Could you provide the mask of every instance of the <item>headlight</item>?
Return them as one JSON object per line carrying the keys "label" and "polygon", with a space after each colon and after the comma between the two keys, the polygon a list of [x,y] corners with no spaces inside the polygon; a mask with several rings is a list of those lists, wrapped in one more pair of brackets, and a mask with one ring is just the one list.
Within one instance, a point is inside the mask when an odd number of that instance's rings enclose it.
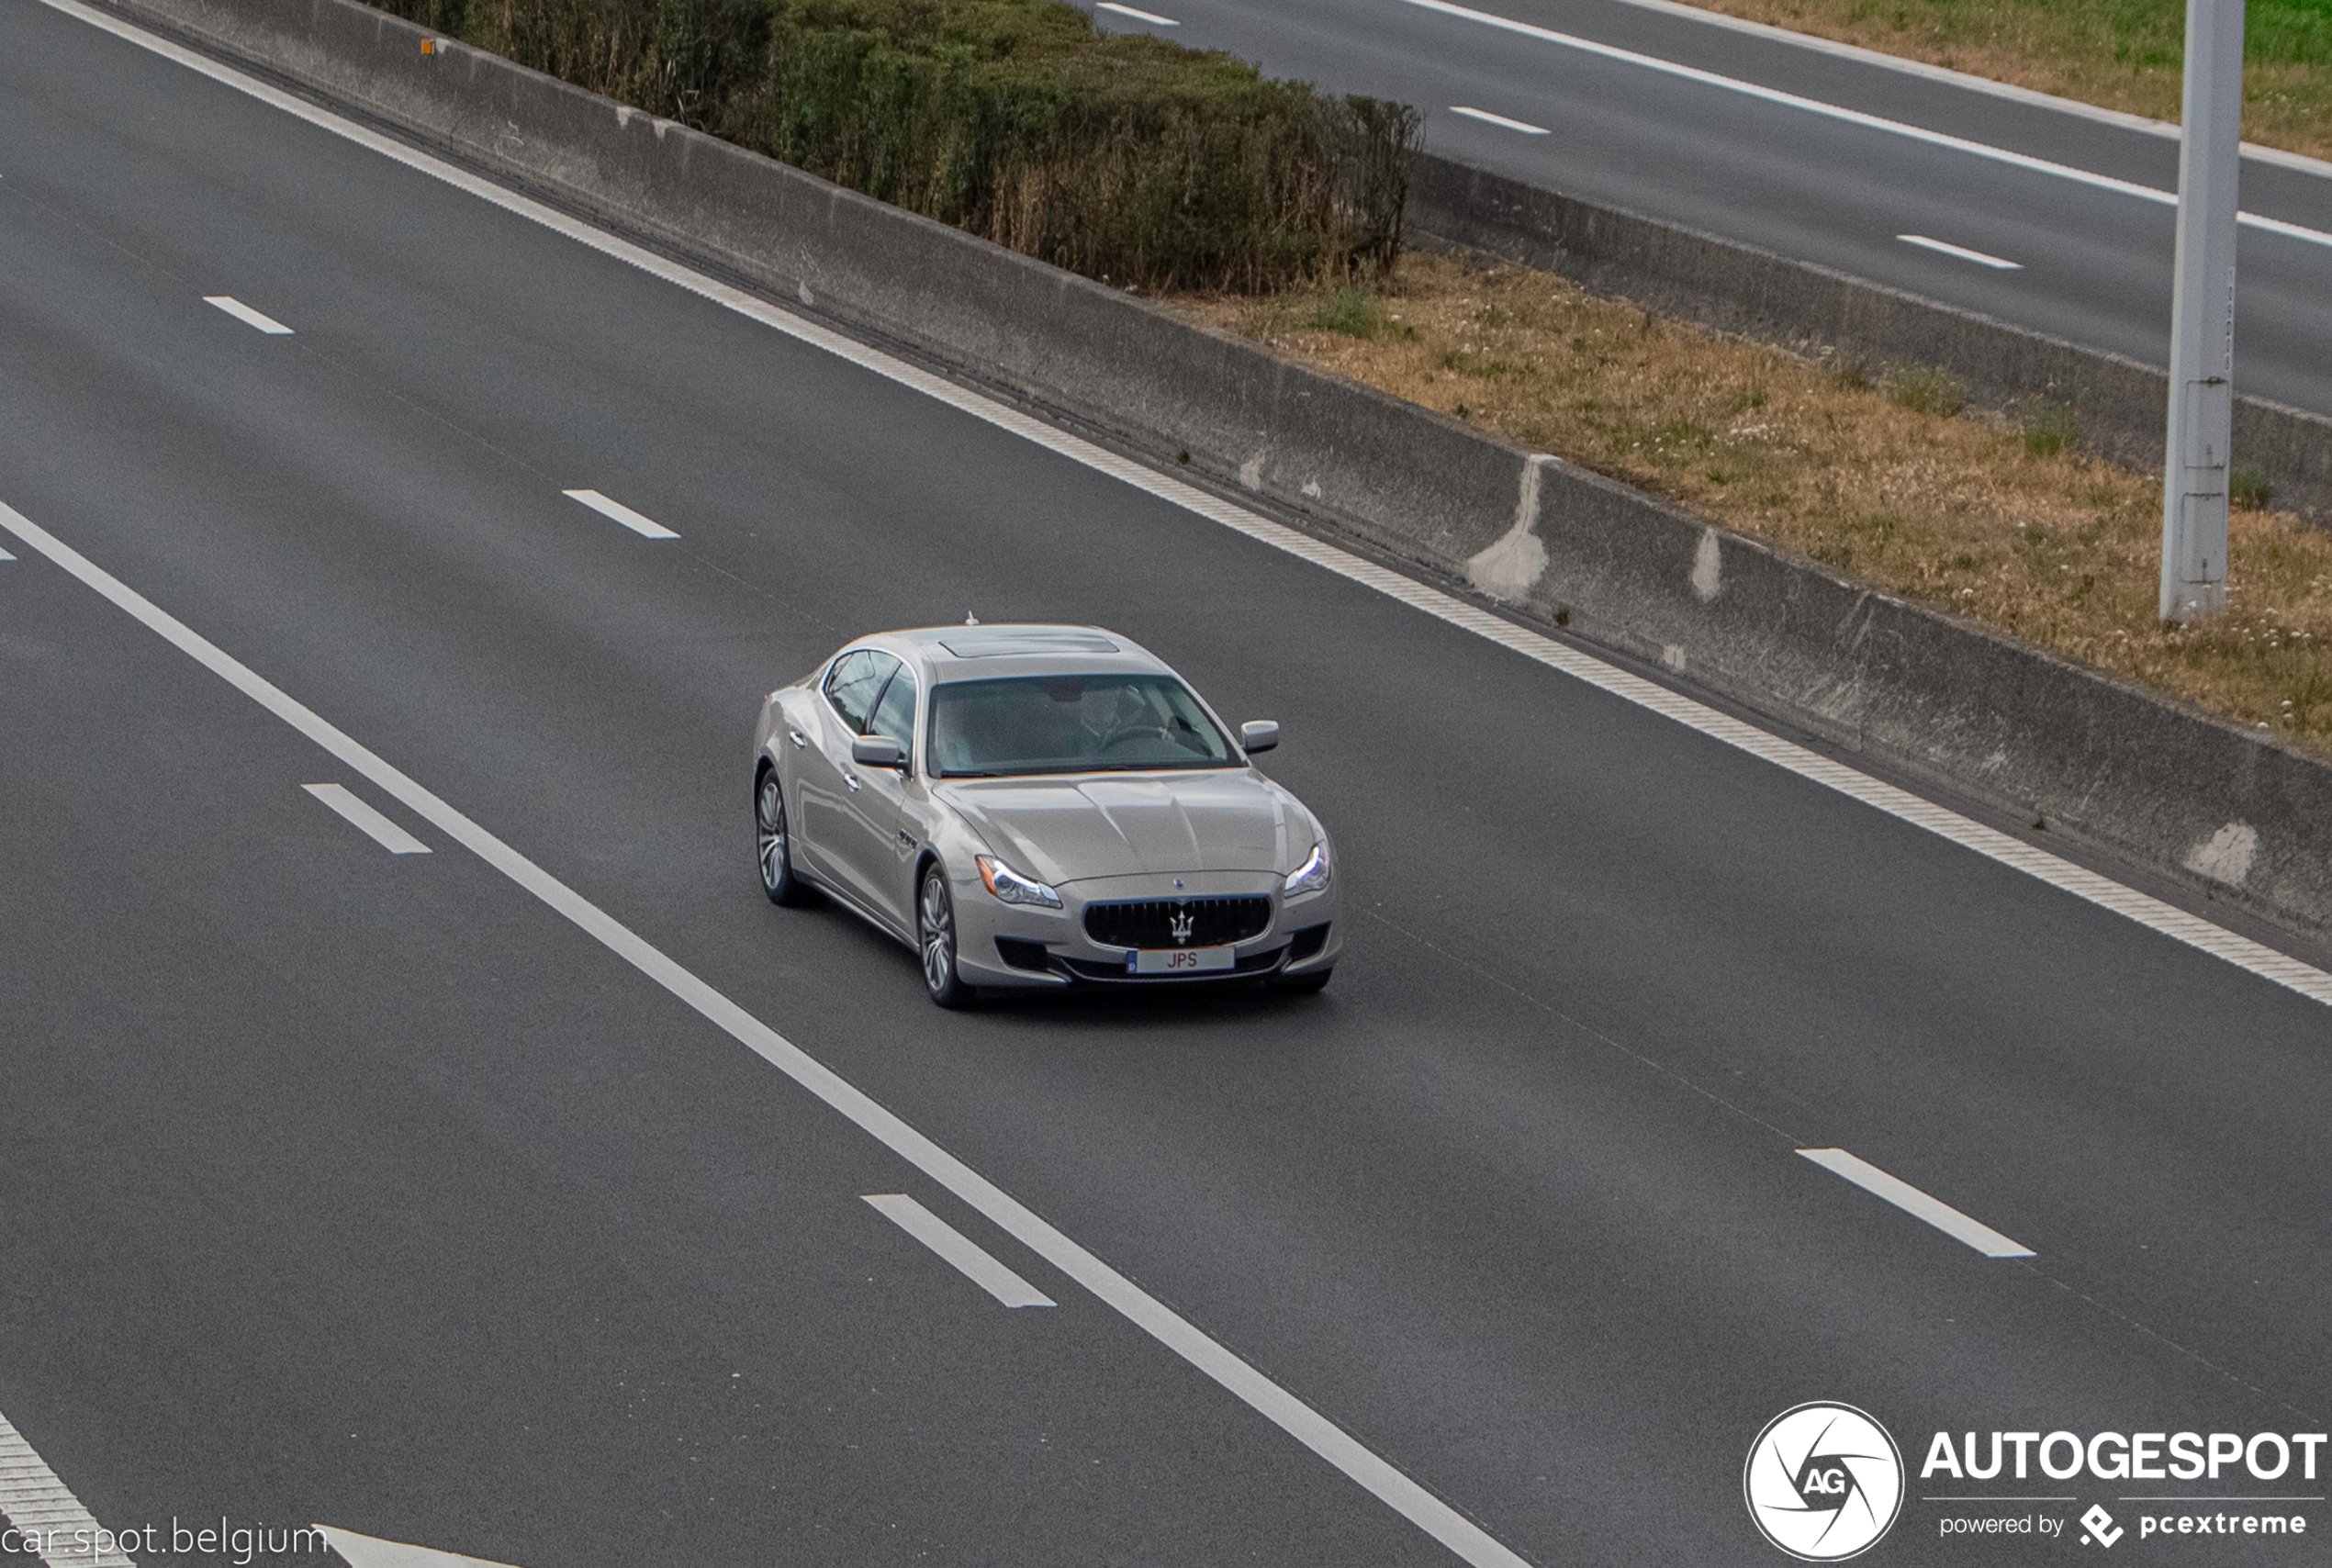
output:
{"label": "headlight", "polygon": [[1305,894],[1323,890],[1330,882],[1332,872],[1332,857],[1329,843],[1324,837],[1313,849],[1304,863],[1285,878],[1284,890],[1290,895]]}
{"label": "headlight", "polygon": [[1020,874],[1001,861],[987,856],[978,856],[976,864],[983,884],[993,896],[1003,902],[1059,909],[1064,907],[1059,895],[1048,886]]}

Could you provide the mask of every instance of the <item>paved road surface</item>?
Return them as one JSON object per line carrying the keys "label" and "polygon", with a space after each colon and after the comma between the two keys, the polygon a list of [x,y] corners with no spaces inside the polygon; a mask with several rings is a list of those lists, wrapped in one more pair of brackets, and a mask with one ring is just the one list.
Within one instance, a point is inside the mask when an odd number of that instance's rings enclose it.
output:
{"label": "paved road surface", "polygon": [[[2331,1403],[2323,1007],[670,286],[36,3],[0,5],[0,499],[354,737],[889,1108],[1533,1563],[1766,1562],[1738,1495],[1750,1437],[1798,1401],[1853,1400],[1917,1449],[1934,1428],[2322,1430]],[[0,534],[0,1407],[102,1521],[314,1520],[535,1568],[688,1563],[1441,1563],[1445,1549],[477,857],[25,543]],[[1167,654],[1229,714],[1286,723],[1273,767],[1336,827],[1351,920],[1348,962],[1322,998],[1124,1004],[1106,997],[943,1014],[924,1002],[911,958],[837,913],[772,909],[752,876],[745,748],[756,699],[860,630],[959,617],[1108,623]],[[1006,1311],[861,1200],[909,1193],[1059,1305]],[[2036,1250],[1991,1260],[1797,1156],[1843,1147]],[[392,856],[302,789],[338,782],[432,851]],[[1889,1560],[1986,1561],[1930,1539],[1942,1507],[1913,1501]],[[679,533],[645,540],[561,496],[597,487]],[[203,302],[217,294],[293,328],[269,336]]]}
{"label": "paved road surface", "polygon": [[[1107,9],[1094,12],[1104,28],[1163,33],[1189,45],[1228,49],[1274,73],[1410,102],[1426,110],[1432,150],[1535,184],[1827,266],[2154,365],[2167,364],[2174,207],[1528,35],[1453,12],[1469,11],[2111,179],[2175,192],[2176,140],[1615,0],[1480,0],[1430,9],[1407,0],[1161,0],[1136,8],[1179,24],[1161,28]],[[2240,195],[2245,210],[2318,232],[2320,242],[2246,228],[2239,241],[2237,389],[2332,415],[2332,178],[2246,158]],[[2009,271],[1903,242],[1912,233],[2019,265]],[[1535,136],[1452,113],[1462,106],[1545,130]]]}

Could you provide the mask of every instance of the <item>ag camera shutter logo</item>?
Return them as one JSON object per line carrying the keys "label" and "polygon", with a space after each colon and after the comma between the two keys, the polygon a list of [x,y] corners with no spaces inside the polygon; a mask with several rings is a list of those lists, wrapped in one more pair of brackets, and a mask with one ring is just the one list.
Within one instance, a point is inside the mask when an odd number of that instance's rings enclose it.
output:
{"label": "ag camera shutter logo", "polygon": [[1867,1413],[1849,1406],[1817,1401],[1796,1406],[1769,1421],[1752,1446],[1743,1472],[1743,1494],[1752,1518],[1773,1546],[1799,1561],[1828,1562],[1852,1558],[1883,1539],[1899,1516],[1904,1491],[1904,1469],[1900,1451],[1887,1430]]}

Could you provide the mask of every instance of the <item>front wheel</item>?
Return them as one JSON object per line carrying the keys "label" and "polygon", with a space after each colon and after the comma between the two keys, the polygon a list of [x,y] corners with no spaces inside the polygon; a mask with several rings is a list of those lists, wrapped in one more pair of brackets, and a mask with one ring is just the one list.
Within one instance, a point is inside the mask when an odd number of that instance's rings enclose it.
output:
{"label": "front wheel", "polygon": [[974,989],[962,980],[958,967],[957,934],[947,881],[942,868],[935,862],[925,869],[917,902],[918,949],[927,992],[933,1002],[943,1008],[960,1008],[974,1000]]}
{"label": "front wheel", "polygon": [[794,904],[802,902],[805,890],[790,862],[790,843],[780,782],[775,767],[765,768],[757,785],[755,806],[757,850],[762,883],[767,896],[777,904]]}

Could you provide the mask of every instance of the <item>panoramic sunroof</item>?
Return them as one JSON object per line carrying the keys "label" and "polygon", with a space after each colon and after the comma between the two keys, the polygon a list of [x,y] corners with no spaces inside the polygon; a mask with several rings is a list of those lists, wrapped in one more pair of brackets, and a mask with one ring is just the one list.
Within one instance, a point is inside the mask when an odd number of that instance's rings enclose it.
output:
{"label": "panoramic sunroof", "polygon": [[1116,644],[1095,633],[1071,629],[1023,628],[997,628],[992,631],[970,629],[951,635],[939,644],[955,656],[967,659],[1013,655],[1076,653],[1107,654],[1118,651]]}

